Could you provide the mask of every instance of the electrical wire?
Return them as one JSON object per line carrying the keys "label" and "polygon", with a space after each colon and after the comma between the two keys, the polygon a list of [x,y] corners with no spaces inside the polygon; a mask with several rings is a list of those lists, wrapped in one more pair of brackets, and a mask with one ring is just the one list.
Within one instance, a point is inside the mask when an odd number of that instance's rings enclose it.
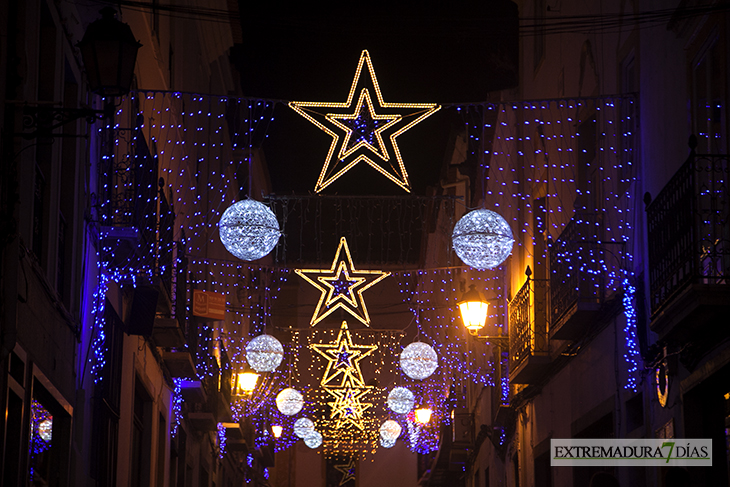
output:
{"label": "electrical wire", "polygon": [[[730,1],[713,4],[660,9],[636,13],[632,12],[607,13],[595,15],[569,15],[550,17],[519,17],[519,37],[525,37],[554,34],[575,33],[613,33],[633,28],[650,28],[691,18],[730,11]],[[99,0],[85,5],[102,4],[123,7],[131,10],[148,12],[153,10],[160,15],[221,23],[240,22],[245,13],[237,10],[159,3],[137,0]],[[484,31],[483,18],[461,18],[452,20],[450,28],[461,33],[468,32],[478,33]],[[266,17],[266,25],[279,25],[295,28],[309,25],[300,21],[293,24],[284,17]],[[444,19],[432,19],[445,26]]]}

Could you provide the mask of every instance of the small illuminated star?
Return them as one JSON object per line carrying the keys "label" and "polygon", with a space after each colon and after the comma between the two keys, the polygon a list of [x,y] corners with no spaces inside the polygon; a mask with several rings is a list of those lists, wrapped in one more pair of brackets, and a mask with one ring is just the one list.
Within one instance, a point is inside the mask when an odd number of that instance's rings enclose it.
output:
{"label": "small illuminated star", "polygon": [[[320,192],[361,161],[366,163],[406,191],[410,193],[410,182],[396,141],[397,137],[440,109],[436,103],[388,103],[384,102],[368,52],[364,50],[361,55],[349,94],[345,102],[289,102],[290,107],[333,138],[322,169],[315,187],[315,192]],[[360,80],[364,65],[369,75],[367,79]],[[370,95],[371,91],[375,94],[375,103]],[[354,104],[356,91],[360,94]]]}
{"label": "small illuminated star", "polygon": [[355,269],[346,239],[342,236],[330,269],[295,269],[296,273],[319,290],[321,295],[310,322],[312,327],[339,308],[343,309],[369,327],[370,319],[362,293],[383,279],[389,276],[390,272],[374,270],[359,270]]}
{"label": "small illuminated star", "polygon": [[342,473],[343,475],[341,480],[338,486],[342,486],[351,480],[355,480],[356,470],[356,460],[352,456],[347,464],[334,465],[334,469]]}
{"label": "small illuminated star", "polygon": [[[326,387],[361,387],[365,386],[359,362],[377,349],[377,345],[358,345],[354,344],[346,322],[343,320],[336,342],[328,344],[312,344],[311,347],[329,362],[321,380],[321,386]],[[339,383],[334,386],[333,381],[339,377],[343,377]]]}
{"label": "small illuminated star", "polygon": [[370,386],[363,388],[353,388],[349,387],[341,388],[325,388],[326,392],[333,396],[335,400],[327,403],[331,408],[330,419],[337,419],[335,428],[340,428],[352,425],[362,431],[365,429],[362,420],[364,412],[372,406],[372,403],[362,402],[361,399],[369,392]]}

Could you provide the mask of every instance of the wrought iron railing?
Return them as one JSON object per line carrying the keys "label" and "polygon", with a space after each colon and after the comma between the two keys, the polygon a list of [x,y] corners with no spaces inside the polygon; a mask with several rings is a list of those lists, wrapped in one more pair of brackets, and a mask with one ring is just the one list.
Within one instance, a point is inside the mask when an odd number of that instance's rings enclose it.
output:
{"label": "wrought iron railing", "polygon": [[599,234],[600,227],[597,215],[593,213],[577,214],[566,226],[558,238],[550,247],[549,254],[550,261],[551,323],[558,323],[565,314],[579,302],[601,304],[605,298],[606,292],[605,280],[606,266],[606,251]]}
{"label": "wrought iron railing", "polygon": [[547,324],[547,282],[543,280],[534,280],[529,278],[510,302],[508,307],[509,317],[510,355],[509,370],[513,371],[532,355],[544,355],[548,353]]}
{"label": "wrought iron railing", "polygon": [[730,178],[727,155],[695,155],[694,148],[687,160],[647,208],[651,310],[653,316],[660,312],[673,298],[688,286],[694,284],[728,284],[730,276],[730,199],[728,186]]}

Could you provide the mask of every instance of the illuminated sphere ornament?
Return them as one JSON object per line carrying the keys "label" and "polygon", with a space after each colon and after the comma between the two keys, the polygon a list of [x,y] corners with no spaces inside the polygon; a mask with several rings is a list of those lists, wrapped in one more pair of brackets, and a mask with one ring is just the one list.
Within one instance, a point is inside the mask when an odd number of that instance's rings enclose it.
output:
{"label": "illuminated sphere ornament", "polygon": [[277,407],[281,413],[287,416],[291,416],[298,413],[303,408],[303,397],[300,392],[292,388],[286,388],[279,393],[276,398],[276,403]]}
{"label": "illuminated sphere ornament", "polygon": [[421,380],[430,376],[436,369],[438,365],[438,358],[436,353],[432,347],[425,343],[421,342],[414,342],[405,347],[400,356],[400,362],[401,368],[407,376],[414,379]]}
{"label": "illuminated sphere ornament", "polygon": [[43,441],[49,442],[53,441],[52,440],[52,433],[53,423],[51,419],[47,419],[43,421],[38,425],[38,432]]}
{"label": "illuminated sphere ornament", "polygon": [[302,439],[305,439],[310,436],[315,432],[314,428],[314,424],[309,418],[303,417],[296,420],[294,424],[294,432],[296,436]]}
{"label": "illuminated sphere ornament", "polygon": [[414,405],[414,395],[410,390],[404,387],[396,387],[388,394],[387,403],[389,408],[396,413],[403,414],[410,412]]}
{"label": "illuminated sphere ornament", "polygon": [[394,441],[400,436],[402,429],[399,423],[393,420],[387,420],[380,426],[380,438],[390,441]]}
{"label": "illuminated sphere ornament", "polygon": [[459,257],[465,264],[480,270],[490,269],[499,266],[510,255],[514,241],[512,232],[506,220],[495,212],[484,209],[479,209],[470,212],[461,218],[456,224],[452,233],[452,241],[454,249]]}
{"label": "illuminated sphere ornament", "polygon": [[309,448],[314,449],[318,448],[322,443],[322,436],[318,431],[313,431],[311,435],[306,438],[304,438],[304,442]]}
{"label": "illuminated sphere ornament", "polygon": [[252,339],[246,346],[246,358],[250,366],[258,372],[273,372],[281,363],[283,358],[284,352],[282,344],[274,336],[263,334]]}
{"label": "illuminated sphere ornament", "polygon": [[270,253],[277,243],[281,234],[278,222],[270,208],[257,201],[247,199],[235,203],[225,210],[219,223],[219,232],[221,241],[229,252],[242,260],[251,261],[259,259]]}
{"label": "illuminated sphere ornament", "polygon": [[396,441],[395,439],[391,440],[384,439],[381,435],[380,440],[380,445],[385,448],[391,448],[395,445]]}

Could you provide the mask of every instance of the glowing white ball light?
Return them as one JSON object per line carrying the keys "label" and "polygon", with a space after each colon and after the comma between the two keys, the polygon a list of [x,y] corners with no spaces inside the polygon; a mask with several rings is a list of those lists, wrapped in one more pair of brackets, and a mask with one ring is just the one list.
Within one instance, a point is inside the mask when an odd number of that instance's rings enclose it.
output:
{"label": "glowing white ball light", "polygon": [[296,436],[302,439],[305,439],[312,435],[315,431],[314,428],[314,424],[309,418],[304,417],[296,420],[294,424],[294,432]]}
{"label": "glowing white ball light", "polygon": [[388,407],[393,411],[399,414],[405,414],[411,411],[414,405],[414,395],[410,390],[404,387],[395,387],[389,394],[387,400]]}
{"label": "glowing white ball light", "polygon": [[514,241],[512,233],[508,223],[503,217],[492,211],[484,209],[479,209],[471,212],[462,217],[456,224],[452,233],[452,241],[454,249],[459,257],[465,264],[480,270],[490,269],[499,266],[510,255]]}
{"label": "glowing white ball light", "polygon": [[384,439],[381,435],[380,440],[380,445],[384,447],[385,448],[390,448],[394,446],[396,442],[396,440],[395,439],[391,440]]}
{"label": "glowing white ball light", "polygon": [[259,259],[268,254],[276,245],[281,234],[278,222],[270,208],[255,200],[243,200],[235,203],[225,210],[219,223],[219,232],[221,241],[229,252],[242,260],[251,261]]}
{"label": "glowing white ball light", "polygon": [[303,408],[303,397],[301,393],[292,388],[286,388],[277,395],[276,400],[277,407],[281,413],[287,416],[291,416],[298,413]]}
{"label": "glowing white ball light", "polygon": [[304,442],[309,448],[314,449],[318,448],[322,443],[322,436],[318,431],[313,431],[311,435],[304,439]]}
{"label": "glowing white ball light", "polygon": [[282,344],[274,337],[270,335],[262,334],[252,339],[246,346],[246,358],[250,366],[258,372],[273,372],[281,363],[283,358],[284,352]]}
{"label": "glowing white ball light", "polygon": [[421,380],[430,376],[436,369],[438,365],[438,358],[436,353],[432,347],[425,343],[421,342],[414,342],[405,347],[400,356],[400,365],[405,374],[411,378]]}
{"label": "glowing white ball light", "polygon": [[382,439],[389,441],[394,441],[400,436],[402,429],[399,423],[393,420],[386,420],[381,426],[379,432]]}

